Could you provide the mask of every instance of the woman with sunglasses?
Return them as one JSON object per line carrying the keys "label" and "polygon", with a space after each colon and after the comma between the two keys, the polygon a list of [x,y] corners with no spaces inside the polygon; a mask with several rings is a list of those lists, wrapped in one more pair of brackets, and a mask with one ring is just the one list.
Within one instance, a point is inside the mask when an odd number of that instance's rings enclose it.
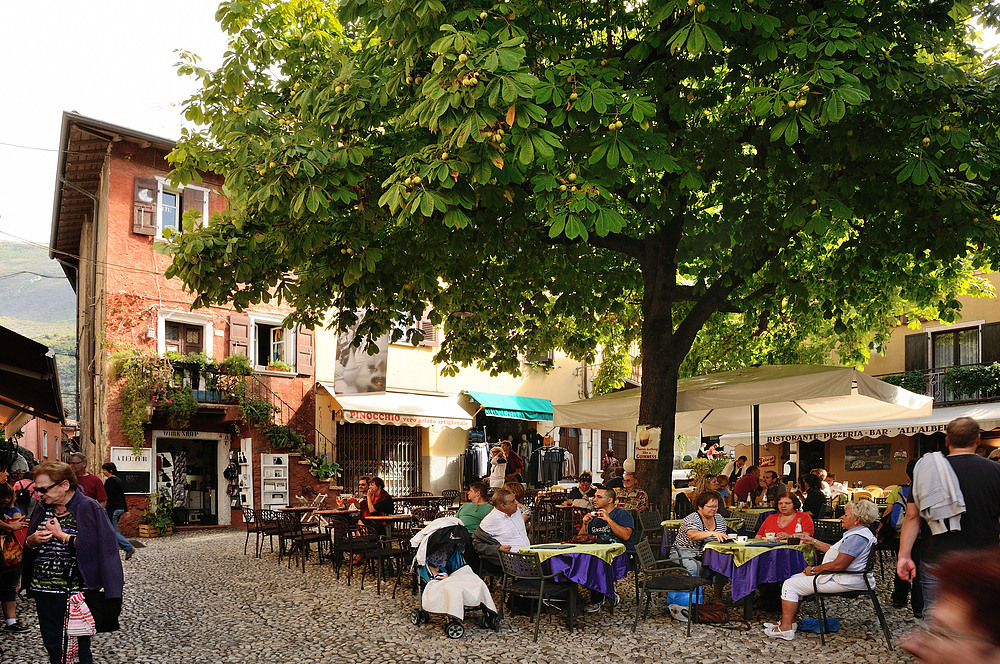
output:
{"label": "woman with sunglasses", "polygon": [[[51,664],[58,664],[65,659],[63,628],[69,597],[75,592],[104,589],[105,599],[101,607],[113,615],[104,615],[104,623],[115,622],[120,611],[123,586],[123,574],[115,533],[105,510],[94,500],[77,491],[76,475],[68,464],[51,461],[40,464],[33,469],[32,474],[42,505],[33,515],[28,527],[24,558],[22,585],[35,600],[42,638]],[[79,664],[93,664],[89,637],[77,637]]]}

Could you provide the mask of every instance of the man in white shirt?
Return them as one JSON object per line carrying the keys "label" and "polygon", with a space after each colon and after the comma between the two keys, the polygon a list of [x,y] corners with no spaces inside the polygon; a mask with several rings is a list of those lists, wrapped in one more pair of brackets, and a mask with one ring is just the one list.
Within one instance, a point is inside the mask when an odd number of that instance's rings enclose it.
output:
{"label": "man in white shirt", "polygon": [[473,535],[473,546],[479,557],[500,568],[499,550],[518,552],[520,548],[531,545],[526,532],[525,522],[518,508],[512,492],[502,488],[495,491],[492,500],[494,509],[485,516]]}

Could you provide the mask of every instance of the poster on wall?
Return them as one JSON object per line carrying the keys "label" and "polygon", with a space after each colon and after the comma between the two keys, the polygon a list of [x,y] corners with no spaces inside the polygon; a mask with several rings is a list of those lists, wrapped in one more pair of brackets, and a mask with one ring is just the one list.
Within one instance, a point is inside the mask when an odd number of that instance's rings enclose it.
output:
{"label": "poster on wall", "polygon": [[845,471],[886,470],[891,468],[891,443],[884,444],[854,445],[845,446]]}
{"label": "poster on wall", "polygon": [[659,454],[660,438],[660,428],[656,427],[651,428],[641,427],[636,431],[634,458],[638,460],[656,460]]}
{"label": "poster on wall", "polygon": [[123,481],[125,494],[140,494],[147,495],[153,492],[152,483],[153,468],[152,463],[152,451],[148,448],[144,448],[137,456],[130,447],[112,447],[110,451],[110,461],[115,464],[118,470],[117,476]]}
{"label": "poster on wall", "polygon": [[358,328],[363,319],[362,313],[357,323],[339,336],[337,343],[337,359],[334,369],[335,394],[347,395],[384,393],[386,389],[388,348],[390,336],[389,332],[378,338],[374,344],[362,343],[359,347],[352,344]]}
{"label": "poster on wall", "polygon": [[770,467],[774,467],[776,464],[776,460],[774,455],[769,455],[765,456],[760,456],[758,460],[758,466],[762,468]]}

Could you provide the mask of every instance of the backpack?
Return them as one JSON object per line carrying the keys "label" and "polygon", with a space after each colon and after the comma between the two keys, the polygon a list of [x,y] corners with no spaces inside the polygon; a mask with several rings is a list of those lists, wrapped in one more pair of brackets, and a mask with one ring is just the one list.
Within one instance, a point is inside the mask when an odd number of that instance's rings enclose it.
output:
{"label": "backpack", "polygon": [[892,510],[889,516],[889,524],[894,528],[897,533],[901,532],[902,527],[906,512],[908,499],[911,489],[908,485],[899,489],[895,503],[893,505]]}

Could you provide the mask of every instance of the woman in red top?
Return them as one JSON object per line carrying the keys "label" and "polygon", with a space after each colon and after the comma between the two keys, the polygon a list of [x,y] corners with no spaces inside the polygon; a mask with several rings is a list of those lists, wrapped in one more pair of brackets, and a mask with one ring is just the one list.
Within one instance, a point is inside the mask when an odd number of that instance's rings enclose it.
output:
{"label": "woman in red top", "polygon": [[767,517],[761,525],[756,535],[757,538],[762,538],[767,533],[775,533],[778,540],[799,536],[803,533],[814,534],[814,525],[812,519],[808,513],[798,511],[800,504],[796,496],[788,491],[777,496],[777,504],[778,512]]}

